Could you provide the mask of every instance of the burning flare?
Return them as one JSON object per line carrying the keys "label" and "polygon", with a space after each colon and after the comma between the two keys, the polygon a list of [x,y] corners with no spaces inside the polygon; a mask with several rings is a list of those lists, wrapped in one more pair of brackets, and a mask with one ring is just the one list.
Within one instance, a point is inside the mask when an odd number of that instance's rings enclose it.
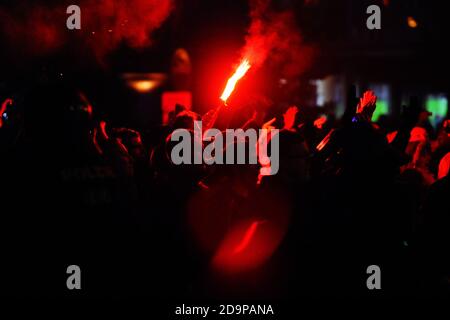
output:
{"label": "burning flare", "polygon": [[225,104],[231,94],[234,90],[237,82],[245,75],[250,68],[251,66],[248,60],[244,59],[238,67],[235,72],[229,79],[225,88],[220,98]]}

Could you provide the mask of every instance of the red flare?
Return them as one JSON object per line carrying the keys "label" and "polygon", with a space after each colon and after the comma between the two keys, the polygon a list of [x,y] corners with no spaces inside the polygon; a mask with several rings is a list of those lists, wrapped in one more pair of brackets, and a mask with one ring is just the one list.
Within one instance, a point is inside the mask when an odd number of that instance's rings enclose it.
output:
{"label": "red flare", "polygon": [[248,60],[244,59],[238,67],[235,72],[229,79],[225,88],[220,98],[225,104],[231,94],[234,90],[237,83],[247,72],[250,68],[251,66]]}

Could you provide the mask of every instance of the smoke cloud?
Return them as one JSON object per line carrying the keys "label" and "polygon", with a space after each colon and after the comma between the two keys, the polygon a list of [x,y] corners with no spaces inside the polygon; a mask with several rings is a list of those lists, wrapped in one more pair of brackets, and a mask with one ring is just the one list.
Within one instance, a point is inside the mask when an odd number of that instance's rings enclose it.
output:
{"label": "smoke cloud", "polygon": [[304,72],[311,64],[313,53],[313,48],[305,44],[295,20],[294,12],[290,11],[276,11],[270,8],[270,0],[250,0],[250,24],[245,41],[246,43],[242,53],[243,57],[249,58],[254,67],[259,67],[269,59],[271,64],[282,66],[283,72],[286,76],[297,76]]}
{"label": "smoke cloud", "polygon": [[162,25],[173,9],[173,0],[124,0],[120,1],[102,0],[80,0],[77,4],[81,9],[81,30],[67,30],[66,25],[66,20],[69,16],[66,12],[67,6],[74,3],[62,1],[49,6],[37,3],[30,4],[18,3],[8,9],[0,9],[0,25],[9,46],[24,51],[29,54],[38,55],[51,53],[71,41],[75,41],[91,50],[96,56],[102,56],[110,52],[123,42],[134,48],[140,48],[151,44],[151,33]]}

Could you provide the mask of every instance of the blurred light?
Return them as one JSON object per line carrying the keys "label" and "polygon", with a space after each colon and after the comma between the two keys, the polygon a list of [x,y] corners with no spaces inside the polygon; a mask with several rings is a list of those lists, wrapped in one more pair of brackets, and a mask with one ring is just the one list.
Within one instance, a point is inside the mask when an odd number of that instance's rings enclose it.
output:
{"label": "blurred light", "polygon": [[409,16],[407,19],[408,26],[411,28],[416,28],[418,27],[418,23],[417,22],[413,17]]}
{"label": "blurred light", "polygon": [[157,84],[155,81],[147,80],[137,80],[135,81],[130,81],[129,85],[136,91],[141,93],[145,93],[149,92],[157,86]]}
{"label": "blurred light", "polygon": [[239,244],[234,248],[233,253],[236,254],[241,252],[248,247],[249,244],[255,233],[257,228],[260,223],[259,221],[256,221],[252,223],[246,231],[244,236]]}
{"label": "blurred light", "polygon": [[346,94],[345,81],[344,77],[341,75],[331,75],[322,79],[312,80],[312,84],[316,86],[316,105],[320,107],[324,106],[329,103],[335,106],[334,111],[337,117],[341,117],[344,112],[345,106],[345,98]]}
{"label": "blurred light", "polygon": [[159,87],[164,83],[167,78],[165,74],[157,73],[127,73],[122,76],[128,86],[135,91],[139,93],[148,93]]}
{"label": "blurred light", "polygon": [[315,80],[316,90],[316,105],[319,106],[323,106],[327,97],[326,96],[326,85],[324,80]]}
{"label": "blurred light", "polygon": [[429,118],[432,125],[436,127],[442,120],[446,118],[448,110],[448,102],[447,98],[443,95],[430,95],[427,97],[426,104],[426,110],[432,113],[432,114]]}
{"label": "blurred light", "polygon": [[389,112],[389,108],[388,103],[387,101],[378,99],[376,105],[376,109],[373,114],[372,118],[372,122],[373,120],[375,122],[379,120],[380,116],[385,115],[387,115]]}
{"label": "blurred light", "polygon": [[388,115],[390,112],[390,106],[389,104],[391,95],[390,94],[390,89],[389,85],[381,83],[382,84],[369,84],[369,88],[373,90],[376,94],[377,98],[376,108],[373,114],[372,119],[373,122],[377,122],[382,115]]}
{"label": "blurred light", "polygon": [[177,49],[176,49],[172,57],[171,68],[171,72],[175,74],[190,74],[192,69],[190,56],[187,50],[183,48],[179,48]]}
{"label": "blurred light", "polygon": [[282,79],[279,79],[279,85],[282,86],[286,85],[288,82],[288,80],[284,78],[280,78]]}
{"label": "blurred light", "polygon": [[245,272],[263,265],[276,251],[284,236],[284,228],[277,224],[262,220],[252,221],[245,221],[245,220],[234,224],[226,233],[216,251],[212,260],[212,265],[217,271],[221,271],[227,273],[236,273]]}

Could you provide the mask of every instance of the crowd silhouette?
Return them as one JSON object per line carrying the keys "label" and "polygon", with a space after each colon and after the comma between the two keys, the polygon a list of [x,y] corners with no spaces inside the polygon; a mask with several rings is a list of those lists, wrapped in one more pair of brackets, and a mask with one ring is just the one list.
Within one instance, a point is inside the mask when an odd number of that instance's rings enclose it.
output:
{"label": "crowd silhouette", "polygon": [[[368,90],[358,99],[354,88],[349,90],[346,110],[342,118],[311,116],[303,106],[276,107],[267,102],[243,106],[244,111],[217,110],[216,128],[279,128],[280,168],[278,175],[259,177],[259,165],[175,165],[170,159],[170,134],[178,128],[193,130],[193,122],[206,117],[178,105],[170,115],[169,123],[152,131],[151,139],[134,129],[116,127],[95,115],[95,107],[83,93],[68,85],[51,82],[35,86],[16,99],[3,100],[0,127],[0,167],[2,275],[1,295],[72,297],[65,284],[67,266],[77,264],[82,269],[82,289],[76,297],[124,297],[148,295],[162,299],[194,297],[201,298],[268,298],[287,299],[299,296],[413,296],[417,297],[448,296],[450,292],[450,268],[447,257],[450,248],[449,217],[450,120],[445,120],[435,132],[428,122],[429,113],[413,97],[396,120],[395,132],[371,121],[376,105],[376,95]],[[367,268],[370,264],[380,266],[382,274],[382,291],[371,291],[366,288]],[[242,240],[233,255],[228,252],[227,241],[234,236]]]}

